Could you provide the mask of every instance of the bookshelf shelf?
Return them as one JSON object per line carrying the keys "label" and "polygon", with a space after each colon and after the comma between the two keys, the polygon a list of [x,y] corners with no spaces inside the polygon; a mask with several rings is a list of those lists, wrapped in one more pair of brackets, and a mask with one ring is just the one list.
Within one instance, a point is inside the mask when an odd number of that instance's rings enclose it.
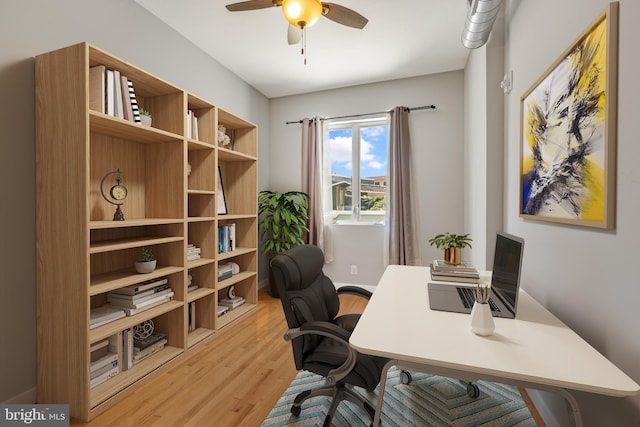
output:
{"label": "bookshelf shelf", "polygon": [[232,310],[230,310],[225,314],[217,318],[218,323],[217,326],[218,329],[226,327],[230,325],[245,315],[253,311],[257,306],[248,302]]}
{"label": "bookshelf shelf", "polygon": [[242,271],[229,278],[221,281],[217,283],[216,289],[218,290],[225,289],[232,285],[236,284],[250,278],[257,276],[257,272]]}
{"label": "bookshelf shelf", "polygon": [[187,302],[192,302],[211,294],[215,293],[215,289],[209,288],[202,288],[202,287],[190,292],[188,292],[187,297]]}
{"label": "bookshelf shelf", "polygon": [[188,338],[188,347],[192,347],[207,338],[213,335],[216,332],[212,329],[204,328],[197,328],[197,329],[189,333]]}
{"label": "bookshelf shelf", "polygon": [[123,330],[141,323],[146,320],[151,319],[171,311],[177,308],[182,308],[183,303],[179,301],[172,301],[157,306],[142,312],[133,316],[128,316],[114,321],[102,326],[90,330],[89,342],[92,344],[109,337]]}
{"label": "bookshelf shelf", "polygon": [[[140,383],[179,360],[201,341],[218,337],[218,328],[228,327],[257,308],[257,126],[90,44],[81,43],[35,57],[36,121],[37,282],[38,402],[68,402],[72,418],[88,421],[134,391]],[[114,295],[137,291],[123,288],[167,278],[167,302],[90,329],[91,313],[96,318],[96,310],[122,297]],[[242,272],[223,282],[224,289],[234,285],[247,302],[219,321],[217,314],[222,289],[218,281],[218,263],[232,261],[238,264]],[[129,340],[135,327],[150,320],[165,337],[150,356],[131,366],[133,344]],[[117,350],[117,374],[91,389],[91,374],[97,375],[94,347],[106,351],[107,344]],[[126,220],[113,221],[115,206],[100,193],[114,184],[103,179],[119,169],[128,194],[121,207]],[[218,255],[218,225],[236,222],[237,250]],[[133,267],[142,247],[150,247],[158,264],[153,272],[139,275]],[[218,175],[223,179],[229,215],[217,215]],[[151,127],[136,123],[134,104],[152,113]],[[224,125],[234,144],[223,149],[218,144],[218,125]],[[136,294],[138,301],[126,297],[125,305],[136,307],[146,295]],[[188,292],[190,284],[198,284],[196,291]]]}
{"label": "bookshelf shelf", "polygon": [[91,276],[89,287],[89,296],[92,296],[104,293],[127,286],[133,285],[142,281],[149,280],[171,275],[175,273],[182,273],[185,268],[177,266],[159,266],[151,273],[142,275],[137,273],[134,268],[130,268],[103,273],[95,276]]}
{"label": "bookshelf shelf", "polygon": [[94,408],[120,392],[124,388],[134,383],[159,368],[157,367],[163,365],[184,353],[184,350],[178,347],[166,346],[163,350],[142,361],[129,370],[121,372],[114,377],[90,390],[90,407]]}

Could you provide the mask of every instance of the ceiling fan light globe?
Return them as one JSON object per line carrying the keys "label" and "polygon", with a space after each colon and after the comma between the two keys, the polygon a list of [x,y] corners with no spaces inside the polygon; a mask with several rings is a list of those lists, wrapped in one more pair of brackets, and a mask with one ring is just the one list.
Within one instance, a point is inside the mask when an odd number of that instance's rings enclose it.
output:
{"label": "ceiling fan light globe", "polygon": [[283,14],[288,21],[293,25],[300,28],[306,28],[314,25],[322,14],[323,9],[322,4],[319,0],[283,0],[282,5]]}

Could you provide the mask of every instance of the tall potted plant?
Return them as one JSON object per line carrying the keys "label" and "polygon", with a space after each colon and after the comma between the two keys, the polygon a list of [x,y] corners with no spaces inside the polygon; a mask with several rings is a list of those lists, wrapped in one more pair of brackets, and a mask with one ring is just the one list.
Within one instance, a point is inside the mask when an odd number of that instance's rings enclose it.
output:
{"label": "tall potted plant", "polygon": [[467,247],[472,248],[471,244],[472,240],[469,234],[452,234],[447,232],[436,235],[436,236],[429,240],[429,244],[436,247],[436,248],[444,250],[444,261],[448,264],[459,265],[461,262],[461,252],[462,248]]}
{"label": "tall potted plant", "polygon": [[[309,210],[309,198],[306,193],[298,191],[291,191],[284,193],[266,190],[260,192],[258,198],[258,213],[260,220],[260,231],[262,238],[261,251],[271,257],[276,254],[287,250],[292,247],[304,244],[304,232],[308,230]],[[272,296],[278,297],[278,292],[270,276],[270,291]]]}

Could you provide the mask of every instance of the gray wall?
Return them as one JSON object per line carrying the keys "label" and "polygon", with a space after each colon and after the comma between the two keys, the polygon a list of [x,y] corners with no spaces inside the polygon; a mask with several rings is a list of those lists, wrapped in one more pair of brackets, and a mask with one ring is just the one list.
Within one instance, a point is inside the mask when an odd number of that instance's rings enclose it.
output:
{"label": "gray wall", "polygon": [[[0,7],[0,112],[0,128],[3,132],[0,147],[0,180],[16,187],[0,201],[0,221],[3,225],[0,253],[0,386],[0,403],[8,400],[26,402],[35,401],[36,369],[35,184],[34,61],[36,55],[83,41],[87,41],[110,53],[257,124],[259,129],[259,157],[267,159],[269,127],[267,99],[135,3],[128,0],[67,0],[61,1],[39,0],[0,0]],[[268,162],[259,162],[259,182],[267,182]]]}
{"label": "gray wall", "polygon": [[[410,115],[413,166],[419,221],[418,226],[422,260],[425,266],[441,253],[426,244],[429,238],[441,231],[461,232],[463,227],[463,71],[452,72],[280,98],[270,100],[271,133],[270,138],[270,186],[277,191],[299,190],[301,185],[301,150],[300,146],[301,130],[298,124],[286,125],[285,122],[313,116],[328,117],[390,110],[397,105],[412,107],[434,104],[437,108],[433,110],[414,111]],[[336,225],[334,229],[334,253],[336,260],[325,267],[325,271],[335,282],[368,285],[376,285],[384,269],[383,242],[384,230],[382,226],[358,226]],[[355,276],[350,274],[351,264],[358,265],[359,274]]]}
{"label": "gray wall", "polygon": [[[636,0],[621,0],[619,32],[617,190],[617,226],[611,231],[525,220],[518,217],[519,191],[520,97],[568,46],[595,20],[608,4],[607,0],[542,0],[532,1],[508,0],[506,70],[513,69],[514,81],[513,91],[505,97],[505,229],[526,239],[523,272],[523,287],[533,296],[636,381],[640,383],[640,311],[637,306],[640,295],[638,276],[634,263],[637,255],[640,226],[637,213],[640,208],[638,185],[640,181],[638,131],[640,88],[638,81],[640,70],[637,27],[640,16],[640,3]],[[640,419],[640,396],[629,398],[613,398],[585,393],[576,393],[587,426],[637,426]],[[544,394],[544,403],[559,420],[549,425],[560,425],[564,404]]]}

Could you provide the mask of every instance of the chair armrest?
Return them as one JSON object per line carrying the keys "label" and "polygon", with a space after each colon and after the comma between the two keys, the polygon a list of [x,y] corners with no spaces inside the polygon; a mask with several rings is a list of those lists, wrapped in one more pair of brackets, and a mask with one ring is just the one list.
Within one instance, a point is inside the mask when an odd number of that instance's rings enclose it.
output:
{"label": "chair armrest", "polygon": [[319,335],[343,343],[348,352],[345,362],[340,366],[330,371],[327,376],[327,382],[333,384],[342,379],[351,372],[356,363],[357,357],[357,351],[351,347],[349,343],[349,339],[350,333],[344,329],[331,323],[322,321],[313,321],[303,324],[301,327],[288,330],[283,336],[286,342],[304,335]]}
{"label": "chair armrest", "polygon": [[344,294],[348,294],[358,296],[368,300],[372,297],[372,292],[362,288],[355,286],[343,286],[337,289],[337,294],[339,295]]}

